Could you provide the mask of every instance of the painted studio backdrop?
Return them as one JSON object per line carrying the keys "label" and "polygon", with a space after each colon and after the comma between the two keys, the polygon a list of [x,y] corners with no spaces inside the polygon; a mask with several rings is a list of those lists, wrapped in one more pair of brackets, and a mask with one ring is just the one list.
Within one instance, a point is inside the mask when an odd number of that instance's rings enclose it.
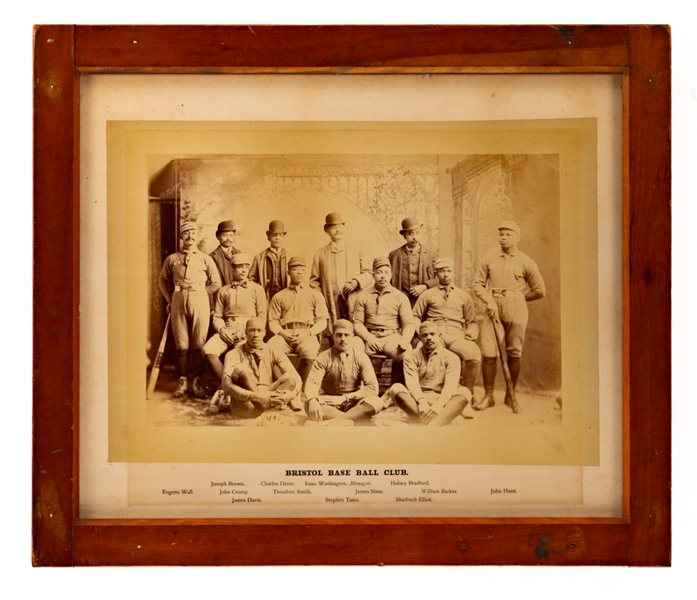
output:
{"label": "painted studio backdrop", "polygon": [[[471,294],[481,317],[485,309],[470,289],[473,275],[481,257],[498,246],[496,225],[504,219],[514,219],[523,230],[519,248],[535,260],[546,283],[547,297],[528,304],[530,313],[519,385],[535,392],[557,393],[561,387],[560,236],[560,197],[559,160],[557,155],[517,155],[252,155],[232,155],[174,159],[157,168],[149,182],[149,309],[148,358],[153,362],[166,319],[165,303],[156,284],[164,258],[178,249],[178,226],[185,221],[195,220],[200,228],[200,250],[211,253],[218,245],[215,233],[219,221],[233,220],[239,232],[234,247],[253,255],[268,247],[265,233],[271,220],[280,219],[288,232],[283,243],[289,256],[303,256],[310,266],[315,251],[330,241],[323,229],[325,214],[337,211],[346,219],[346,240],[361,248],[363,266],[369,269],[375,256],[384,256],[405,242],[399,232],[402,218],[415,215],[423,224],[422,244],[438,255],[453,257],[456,265],[456,284]],[[173,345],[170,339],[163,366],[174,363]]]}

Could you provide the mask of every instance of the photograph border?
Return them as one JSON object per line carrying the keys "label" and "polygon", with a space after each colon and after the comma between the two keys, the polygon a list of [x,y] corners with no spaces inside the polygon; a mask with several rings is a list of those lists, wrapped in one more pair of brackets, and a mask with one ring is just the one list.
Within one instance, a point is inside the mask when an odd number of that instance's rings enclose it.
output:
{"label": "photograph border", "polygon": [[[671,417],[670,288],[671,232],[670,30],[662,26],[113,26],[36,25],[34,33],[34,215],[33,564],[37,566],[106,565],[341,565],[376,564],[521,565],[670,565],[671,521]],[[621,73],[623,77],[623,518],[161,519],[79,519],[79,290],[80,150],[79,145],[80,75],[96,73]]]}

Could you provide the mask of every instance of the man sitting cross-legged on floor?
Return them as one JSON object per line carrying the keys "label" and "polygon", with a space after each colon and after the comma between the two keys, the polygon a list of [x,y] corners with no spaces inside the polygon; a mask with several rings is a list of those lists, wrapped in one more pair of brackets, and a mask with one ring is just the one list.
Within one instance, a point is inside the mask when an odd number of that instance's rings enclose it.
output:
{"label": "man sitting cross-legged on floor", "polygon": [[473,396],[467,388],[459,386],[460,370],[460,360],[458,356],[444,347],[436,323],[426,321],[420,325],[419,334],[422,345],[406,353],[403,362],[406,386],[399,383],[392,385],[382,400],[386,408],[394,402],[407,413],[412,423],[421,423],[432,426],[441,426],[449,423],[462,412]]}
{"label": "man sitting cross-legged on floor", "polygon": [[[274,349],[263,343],[266,327],[265,319],[251,318],[246,323],[246,343],[228,352],[225,358],[222,386],[223,392],[230,401],[230,413],[241,418],[255,418],[267,410],[282,409],[287,405],[297,401],[301,387],[300,377],[285,354]],[[220,407],[212,403],[207,411],[211,414],[216,414]],[[274,370],[280,371],[280,377],[274,381]]]}
{"label": "man sitting cross-legged on floor", "polygon": [[338,425],[368,424],[372,416],[377,413],[382,402],[378,396],[378,382],[370,360],[366,354],[354,348],[352,344],[353,326],[349,320],[339,319],[334,323],[333,334],[334,346],[319,354],[313,365],[305,385],[306,409],[309,419],[306,424],[317,423]]}

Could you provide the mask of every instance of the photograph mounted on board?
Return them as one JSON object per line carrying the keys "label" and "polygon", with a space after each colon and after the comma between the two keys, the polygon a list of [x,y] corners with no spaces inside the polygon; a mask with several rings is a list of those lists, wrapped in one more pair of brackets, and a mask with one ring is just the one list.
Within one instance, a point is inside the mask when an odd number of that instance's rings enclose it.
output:
{"label": "photograph mounted on board", "polygon": [[281,462],[354,460],[503,464],[594,464],[598,451],[597,246],[586,224],[596,225],[594,118],[541,121],[465,123],[238,123],[108,122],[109,198],[110,457],[127,461]]}

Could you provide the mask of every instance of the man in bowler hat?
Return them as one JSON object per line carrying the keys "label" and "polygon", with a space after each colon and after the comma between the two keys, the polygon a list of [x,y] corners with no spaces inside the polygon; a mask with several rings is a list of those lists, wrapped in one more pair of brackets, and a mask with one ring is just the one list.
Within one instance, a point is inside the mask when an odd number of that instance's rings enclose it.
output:
{"label": "man in bowler hat", "polygon": [[326,215],[324,227],[325,232],[330,238],[330,243],[316,251],[313,261],[310,278],[311,287],[320,289],[326,301],[330,317],[330,328],[340,318],[352,319],[356,291],[369,287],[374,283],[369,264],[363,264],[363,258],[359,249],[346,242],[345,237],[345,221],[338,212],[333,212]]}
{"label": "man in bowler hat", "polygon": [[422,293],[438,284],[433,265],[435,256],[419,242],[422,231],[422,224],[414,217],[407,217],[402,221],[400,233],[405,239],[406,243],[389,254],[392,271],[392,286],[406,294],[410,301],[412,308],[417,299]]}
{"label": "man in bowler hat", "polygon": [[234,247],[236,237],[236,228],[235,223],[231,220],[227,220],[219,223],[216,233],[216,237],[219,241],[219,245],[210,255],[216,263],[222,281],[222,285],[228,285],[233,282],[232,257],[241,251]]}
{"label": "man in bowler hat", "polygon": [[283,222],[279,220],[272,220],[266,233],[270,246],[254,257],[249,274],[249,279],[262,286],[266,293],[267,301],[271,300],[276,294],[287,286],[287,258],[283,243],[286,233]]}

